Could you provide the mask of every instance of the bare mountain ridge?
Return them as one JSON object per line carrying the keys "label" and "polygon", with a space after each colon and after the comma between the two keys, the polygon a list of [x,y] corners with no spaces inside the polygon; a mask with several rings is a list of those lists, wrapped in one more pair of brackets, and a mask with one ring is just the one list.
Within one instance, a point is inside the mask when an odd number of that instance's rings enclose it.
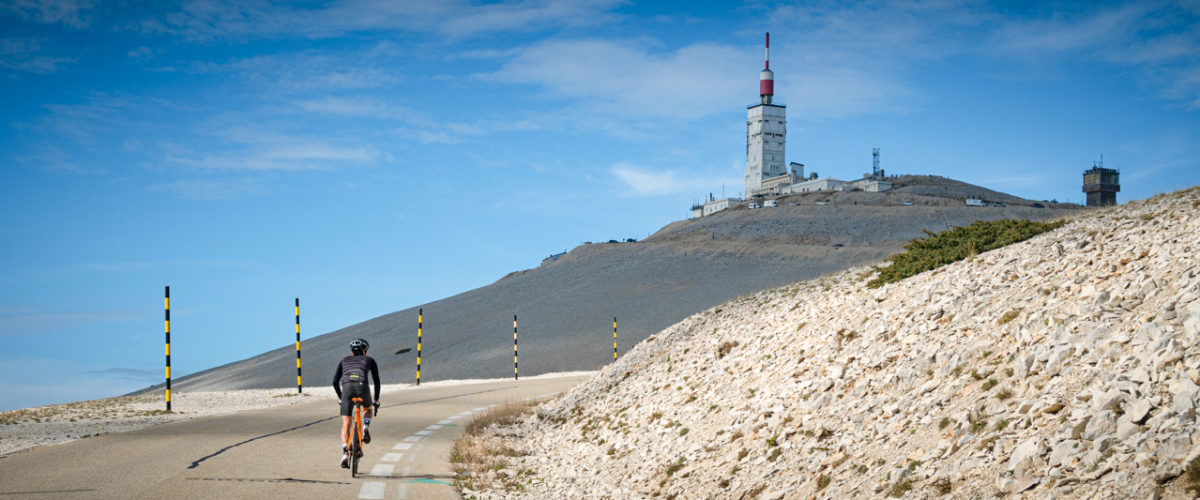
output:
{"label": "bare mountain ridge", "polygon": [[[1011,219],[1048,220],[1070,213],[1079,207],[1032,208],[1030,201],[941,177],[913,176],[897,178],[897,193],[813,193],[783,198],[779,207],[750,210],[739,207],[707,217],[673,222],[641,242],[584,244],[533,269],[511,273],[492,284],[420,306],[424,309],[422,381],[471,378],[496,378],[513,376],[512,315],[520,318],[520,373],[524,375],[598,368],[612,361],[612,318],[618,317],[621,353],[647,337],[695,313],[745,295],[884,259],[927,230],[934,232],[980,220]],[[326,385],[349,340],[359,336],[370,340],[386,383],[415,380],[415,353],[394,357],[391,352],[416,346],[417,307],[409,307],[303,341],[305,385]],[[295,348],[290,344],[254,357],[174,379],[173,388],[180,391],[283,387],[295,385]],[[982,196],[990,200],[1009,200],[1006,207],[964,207],[962,198]]]}
{"label": "bare mountain ridge", "polygon": [[738,298],[692,316],[645,340],[615,363],[512,424],[491,425],[471,446],[512,451],[499,466],[473,466],[460,474],[465,496],[487,499],[556,498],[704,499],[979,498],[1194,499],[1200,486],[1200,212],[1200,186],[1124,205],[1076,214],[1058,229],[877,288],[865,286],[873,271],[865,266]]}

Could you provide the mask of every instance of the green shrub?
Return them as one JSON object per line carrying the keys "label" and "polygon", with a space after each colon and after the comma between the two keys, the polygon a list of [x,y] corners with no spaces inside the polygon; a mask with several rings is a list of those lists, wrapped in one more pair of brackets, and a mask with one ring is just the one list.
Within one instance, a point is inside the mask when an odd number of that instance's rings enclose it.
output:
{"label": "green shrub", "polygon": [[950,480],[945,478],[943,478],[938,480],[933,483],[934,490],[941,495],[949,494],[952,490],[952,486]]}
{"label": "green shrub", "polygon": [[820,491],[826,487],[831,483],[831,479],[828,475],[824,475],[819,476],[817,480],[817,486],[816,491]]}
{"label": "green shrub", "polygon": [[683,457],[679,457],[677,461],[673,464],[669,466],[666,471],[666,474],[668,477],[671,476],[679,470],[683,468],[685,461]]}
{"label": "green shrub", "polygon": [[1186,490],[1196,495],[1200,495],[1200,457],[1192,461],[1186,470],[1185,474],[1187,482]]}
{"label": "green shrub", "polygon": [[1000,220],[996,221],[977,221],[965,227],[956,227],[940,233],[924,232],[929,236],[910,241],[905,247],[906,251],[890,258],[890,264],[885,267],[874,267],[878,277],[867,283],[869,287],[875,288],[973,256],[976,252],[983,252],[1025,240],[1039,234],[1062,226],[1066,221],[1048,222],[1036,222],[1024,220]]}
{"label": "green shrub", "polygon": [[894,484],[890,490],[888,497],[897,497],[895,498],[903,497],[906,492],[912,489],[912,485],[911,480],[906,479]]}
{"label": "green shrub", "polygon": [[998,324],[1003,325],[1008,323],[1015,319],[1020,315],[1021,309],[1015,309],[1008,312],[998,319]]}

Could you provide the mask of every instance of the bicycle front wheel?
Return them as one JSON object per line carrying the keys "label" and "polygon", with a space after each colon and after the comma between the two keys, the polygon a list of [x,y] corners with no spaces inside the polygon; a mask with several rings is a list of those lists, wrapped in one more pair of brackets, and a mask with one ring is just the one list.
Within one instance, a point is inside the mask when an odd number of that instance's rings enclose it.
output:
{"label": "bicycle front wheel", "polygon": [[362,454],[361,433],[361,422],[356,420],[355,427],[353,430],[351,450],[350,456],[351,464],[352,477],[357,477],[359,458]]}

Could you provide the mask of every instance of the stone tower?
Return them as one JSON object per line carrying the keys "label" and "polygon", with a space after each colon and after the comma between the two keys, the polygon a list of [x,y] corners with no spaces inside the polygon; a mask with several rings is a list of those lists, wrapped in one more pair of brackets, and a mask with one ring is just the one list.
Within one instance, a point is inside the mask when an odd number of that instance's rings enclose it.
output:
{"label": "stone tower", "polygon": [[1085,171],[1083,175],[1083,185],[1082,190],[1087,196],[1086,206],[1091,207],[1111,206],[1117,204],[1116,193],[1120,191],[1119,180],[1119,174],[1117,170],[1095,165],[1090,169]]}

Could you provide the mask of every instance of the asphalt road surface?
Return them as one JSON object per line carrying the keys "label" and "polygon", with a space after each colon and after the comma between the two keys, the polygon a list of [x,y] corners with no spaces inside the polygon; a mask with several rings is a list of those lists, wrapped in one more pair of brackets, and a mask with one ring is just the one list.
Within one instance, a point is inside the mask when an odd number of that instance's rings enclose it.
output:
{"label": "asphalt road surface", "polygon": [[328,400],[157,425],[131,432],[108,434],[0,457],[0,498],[72,499],[113,498],[290,498],[457,499],[449,456],[452,444],[472,417],[492,405],[560,393],[586,379],[585,375],[432,387],[384,393],[380,415],[371,423],[372,442],[366,446],[357,479],[339,465],[341,452],[336,402]]}

